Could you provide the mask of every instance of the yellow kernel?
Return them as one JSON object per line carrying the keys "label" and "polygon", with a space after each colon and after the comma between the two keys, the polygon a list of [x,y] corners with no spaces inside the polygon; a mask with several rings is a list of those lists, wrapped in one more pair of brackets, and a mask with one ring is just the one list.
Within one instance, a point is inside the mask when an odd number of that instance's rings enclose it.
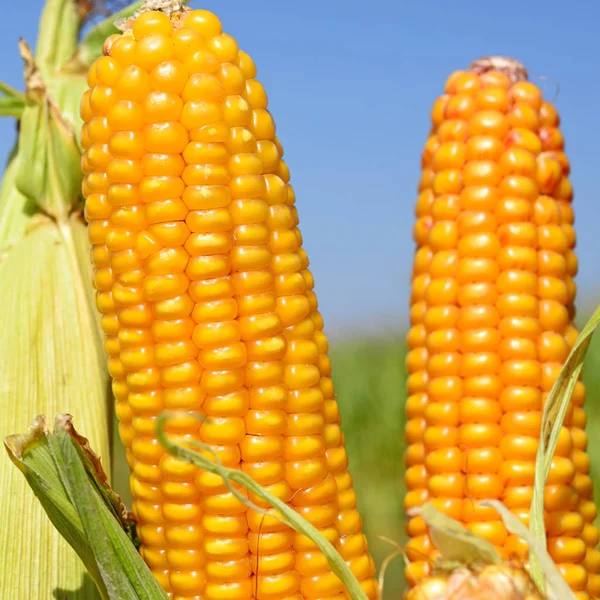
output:
{"label": "yellow kernel", "polygon": [[108,124],[113,131],[136,131],[141,130],[144,125],[144,109],[142,105],[137,102],[129,100],[119,100],[112,105],[108,112],[107,117]]}
{"label": "yellow kernel", "polygon": [[152,91],[146,98],[144,103],[145,123],[158,123],[170,121],[178,121],[183,109],[183,101],[179,96],[171,93],[160,91]]}
{"label": "yellow kernel", "polygon": [[171,154],[175,154],[183,152],[189,141],[187,132],[182,124],[178,122],[166,122],[162,123],[147,124],[143,129],[145,149],[149,152],[157,152]]}
{"label": "yellow kernel", "polygon": [[184,26],[194,29],[200,33],[203,37],[208,38],[219,35],[222,30],[222,26],[218,17],[208,10],[194,10],[186,13],[183,22]]}
{"label": "yellow kernel", "polygon": [[234,64],[230,63],[222,63],[219,69],[218,76],[227,94],[242,94],[244,93],[246,81],[242,70]]}
{"label": "yellow kernel", "polygon": [[221,121],[223,117],[222,107],[220,103],[194,100],[185,103],[182,110],[180,121],[183,127],[188,130],[196,130],[203,127],[212,125]]}
{"label": "yellow kernel", "polygon": [[160,34],[165,36],[169,36],[173,29],[171,21],[167,15],[159,11],[148,11],[139,15],[135,20],[133,26],[133,33],[136,40],[140,40],[146,36],[154,34]]}
{"label": "yellow kernel", "polygon": [[107,39],[107,43],[112,38],[113,41],[110,47],[110,56],[115,59],[120,66],[127,66],[132,65],[135,61],[135,50],[136,42],[132,36],[126,36],[118,35],[116,39],[111,36]]}
{"label": "yellow kernel", "polygon": [[[155,66],[150,73],[150,90],[155,91],[166,92],[180,96],[188,79],[188,72],[183,63],[178,60],[166,60]],[[174,54],[178,59],[178,51],[177,42],[174,35],[173,40],[175,44],[174,49]]]}
{"label": "yellow kernel", "polygon": [[237,57],[238,51],[238,46],[236,40],[231,36],[227,34],[220,34],[211,38],[208,44],[209,49],[218,57],[221,62],[226,63],[233,63]]}
{"label": "yellow kernel", "polygon": [[116,99],[138,102],[143,102],[150,90],[150,85],[149,76],[146,71],[136,64],[132,64],[124,69],[119,80],[115,86]]}
{"label": "yellow kernel", "polygon": [[166,35],[155,33],[148,34],[136,44],[136,60],[139,65],[148,72],[152,71],[155,67],[164,61],[170,60],[174,53],[174,46],[172,40]]}

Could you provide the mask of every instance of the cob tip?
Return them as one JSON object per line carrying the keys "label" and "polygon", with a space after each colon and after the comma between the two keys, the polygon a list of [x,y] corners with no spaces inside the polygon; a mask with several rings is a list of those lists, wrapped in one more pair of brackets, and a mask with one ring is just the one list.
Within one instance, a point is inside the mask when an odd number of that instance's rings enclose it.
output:
{"label": "cob tip", "polygon": [[[175,14],[185,10],[189,11],[190,9],[185,6],[185,0],[145,0],[141,8],[129,17],[117,20],[114,25],[118,29],[124,33],[132,28],[135,21],[140,14],[147,12],[155,11],[164,13],[170,18]],[[111,36],[104,42],[106,43],[113,36]]]}
{"label": "cob tip", "polygon": [[500,56],[490,56],[478,59],[471,63],[468,70],[478,75],[491,71],[496,71],[501,72],[508,76],[512,84],[518,81],[528,81],[528,74],[526,68],[518,60]]}
{"label": "cob tip", "polygon": [[149,11],[160,11],[169,15],[173,12],[176,12],[182,10],[184,6],[184,2],[181,0],[146,0],[140,9],[137,14]]}

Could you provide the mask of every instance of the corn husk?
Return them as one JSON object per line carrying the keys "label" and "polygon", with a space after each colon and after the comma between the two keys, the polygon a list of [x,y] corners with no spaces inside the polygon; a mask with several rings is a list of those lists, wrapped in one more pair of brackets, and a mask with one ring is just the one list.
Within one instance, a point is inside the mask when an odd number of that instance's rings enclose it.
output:
{"label": "corn husk", "polygon": [[[40,23],[40,30],[35,56],[24,40],[15,49],[14,60],[24,59],[25,93],[0,82],[0,115],[19,119],[19,138],[4,172],[0,194],[0,437],[25,429],[34,414],[67,412],[76,415],[80,426],[109,470],[112,427],[112,400],[95,305],[86,229],[82,216],[79,134],[81,123],[78,112],[90,62],[100,54],[89,47],[84,59],[77,59],[82,15],[78,0],[47,0]],[[3,452],[0,461],[0,598],[15,600],[50,600],[67,597],[71,600],[92,600],[99,595],[81,560],[52,525],[21,474]]]}
{"label": "corn husk", "polygon": [[[0,417],[0,436],[24,429],[31,415],[44,411],[53,414],[63,409],[78,414],[86,432],[105,461],[110,464],[109,388],[98,327],[88,291],[91,273],[78,256],[88,252],[81,240],[81,232],[86,228],[76,216],[60,227],[47,217],[39,216],[30,221],[26,235],[10,251],[0,269],[0,349],[0,395],[2,406]],[[4,454],[0,459],[0,551],[3,567],[0,577],[0,598],[52,599],[57,590],[78,591],[72,598],[95,598],[93,588],[86,584],[82,565],[76,554],[68,547],[52,527],[23,479]]]}
{"label": "corn husk", "polygon": [[57,415],[52,432],[48,429],[44,415],[38,415],[25,434],[8,436],[4,442],[10,458],[22,473],[36,495],[49,519],[81,559],[103,600],[166,600],[167,596],[143,561],[134,544],[134,532],[130,518],[119,498],[110,487],[100,460],[91,447],[88,440],[76,432],[71,415]]}

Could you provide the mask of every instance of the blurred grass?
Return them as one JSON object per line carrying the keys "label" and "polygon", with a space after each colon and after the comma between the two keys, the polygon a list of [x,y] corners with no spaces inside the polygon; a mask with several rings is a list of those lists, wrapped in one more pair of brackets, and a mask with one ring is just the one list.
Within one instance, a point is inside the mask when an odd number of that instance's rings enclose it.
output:
{"label": "blurred grass", "polygon": [[[389,542],[381,540],[379,536],[384,536],[399,543],[404,543],[403,514],[403,470],[405,374],[404,361],[405,349],[403,339],[391,341],[370,340],[332,347],[331,359],[333,376],[341,414],[344,434],[360,510],[373,557],[379,567],[383,559],[396,550]],[[393,562],[386,575],[385,598],[401,598],[402,582],[402,557]]]}
{"label": "blurred grass", "polygon": [[[358,500],[372,554],[378,566],[395,548],[378,536],[385,536],[401,544],[405,543],[403,512],[403,437],[405,389],[404,338],[389,340],[375,339],[332,344],[331,357],[333,374],[351,468],[358,496]],[[600,336],[596,336],[592,342],[584,370],[584,378],[587,388],[586,408],[588,415],[589,450],[592,463],[592,477],[597,483],[600,470],[600,403],[598,397],[600,386]],[[398,557],[386,572],[385,599],[400,598],[403,587],[403,559]],[[115,485],[129,503],[126,469],[121,468],[124,463],[118,457],[115,467]],[[600,484],[595,484],[596,502],[600,499]]]}

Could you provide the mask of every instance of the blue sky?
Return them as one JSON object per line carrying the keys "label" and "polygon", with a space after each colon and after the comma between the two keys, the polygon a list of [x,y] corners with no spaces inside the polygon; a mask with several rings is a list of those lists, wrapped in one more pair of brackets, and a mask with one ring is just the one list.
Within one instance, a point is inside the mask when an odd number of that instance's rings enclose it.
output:
{"label": "blue sky", "polygon": [[[269,98],[296,191],[302,231],[316,281],[316,289],[328,331],[341,335],[364,331],[379,333],[406,327],[413,245],[411,233],[421,150],[429,128],[429,112],[449,73],[484,55],[500,54],[517,58],[526,65],[532,79],[543,75],[561,84],[557,104],[572,166],[580,264],[579,299],[587,304],[600,299],[599,271],[600,237],[594,216],[599,203],[600,163],[600,38],[596,31],[600,16],[600,2],[581,2],[569,12],[563,0],[490,2],[486,1],[329,0],[315,0],[191,1],[191,7],[211,9],[219,15],[226,31],[237,37],[241,47],[253,56]],[[33,44],[42,0],[28,0],[19,4],[19,19],[0,20],[0,78],[22,88],[22,69],[16,46],[19,34]],[[14,137],[14,122],[0,120],[0,160],[3,164]],[[554,86],[538,79],[550,100],[554,97]]]}

